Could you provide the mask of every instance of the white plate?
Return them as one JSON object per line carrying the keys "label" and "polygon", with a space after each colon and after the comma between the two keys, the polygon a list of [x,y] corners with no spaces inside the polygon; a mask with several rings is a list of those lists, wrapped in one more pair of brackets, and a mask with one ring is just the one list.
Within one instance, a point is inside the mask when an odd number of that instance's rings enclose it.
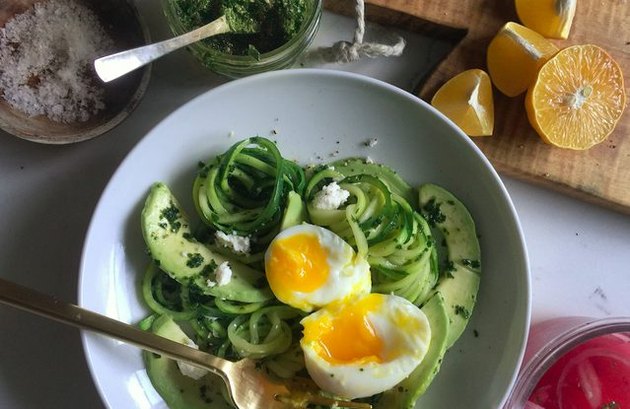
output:
{"label": "white plate", "polygon": [[[428,392],[421,400],[422,407],[436,409],[449,408],[486,409],[499,407],[513,382],[522,357],[529,321],[530,303],[528,262],[523,238],[515,211],[506,190],[493,168],[474,144],[441,115],[421,100],[395,87],[366,77],[333,71],[289,70],[260,75],[232,82],[202,95],[173,113],[154,129],[132,150],[111,179],[97,206],[85,242],[80,274],[79,299],[82,307],[134,324],[147,313],[138,296],[138,282],[148,261],[140,231],[140,210],[150,186],[155,180],[167,183],[192,215],[191,186],[198,162],[223,151],[238,140],[253,135],[265,136],[277,141],[283,155],[305,164],[351,156],[366,156],[395,168],[410,183],[434,182],[445,186],[466,204],[476,220],[482,249],[483,274],[478,303],[467,331],[447,354],[441,371]],[[140,351],[135,348],[94,334],[83,333],[86,356],[98,389],[106,405],[113,409],[153,409],[166,407],[149,383],[143,368]],[[364,143],[371,138],[378,138],[378,144],[371,148]]]}

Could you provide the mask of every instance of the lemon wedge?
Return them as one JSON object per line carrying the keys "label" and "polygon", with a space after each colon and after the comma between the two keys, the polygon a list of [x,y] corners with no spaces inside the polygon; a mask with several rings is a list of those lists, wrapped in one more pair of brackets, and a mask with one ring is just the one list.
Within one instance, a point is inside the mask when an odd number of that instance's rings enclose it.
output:
{"label": "lemon wedge", "polygon": [[539,68],[557,52],[558,48],[551,42],[533,30],[513,22],[508,22],[502,27],[491,41],[487,50],[487,67],[493,84],[506,95],[511,97],[516,96],[526,91],[535,78]]}
{"label": "lemon wedge", "polygon": [[487,73],[479,69],[472,69],[463,72],[450,79],[436,92],[431,102],[433,106],[449,118],[469,136],[485,136],[492,135],[494,123],[494,109],[491,80]]}
{"label": "lemon wedge", "polygon": [[545,37],[563,39],[568,38],[572,23],[576,10],[576,0],[515,0],[515,5],[518,17],[525,26],[531,28]]}

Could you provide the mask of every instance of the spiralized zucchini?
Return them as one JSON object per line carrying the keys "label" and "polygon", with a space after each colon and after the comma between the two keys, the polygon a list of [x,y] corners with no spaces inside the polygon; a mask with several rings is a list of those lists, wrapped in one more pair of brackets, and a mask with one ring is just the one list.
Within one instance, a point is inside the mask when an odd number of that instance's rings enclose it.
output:
{"label": "spiralized zucchini", "polygon": [[[366,258],[371,267],[372,277],[372,291],[399,295],[418,305],[423,304],[430,294],[438,279],[438,264],[436,247],[426,220],[412,207],[407,198],[411,189],[392,171],[380,165],[369,163],[359,159],[351,159],[337,162],[316,169],[310,178],[305,193],[309,217],[314,224],[324,226],[335,232],[356,248],[359,256]],[[341,208],[331,210],[318,208],[312,203],[315,196],[325,185],[335,182],[350,193],[350,198]]]}
{"label": "spiralized zucchini", "polygon": [[[289,191],[294,191],[301,195],[305,186],[305,175],[303,169],[295,163],[284,159],[273,141],[260,137],[252,137],[235,144],[225,153],[216,157],[200,169],[193,185],[193,201],[203,222],[214,230],[251,237],[255,245],[254,253],[261,253],[278,231],[283,209]],[[252,263],[260,260],[260,256],[255,256],[243,261]]]}
{"label": "spiralized zucchini", "polygon": [[[291,377],[304,368],[302,355],[295,351],[301,328],[299,322],[305,314],[300,311],[284,305],[266,305],[262,303],[237,303],[199,294],[191,294],[189,287],[181,284],[171,278],[153,263],[146,269],[141,288],[144,301],[154,314],[171,316],[175,320],[186,325],[194,334],[195,342],[202,348],[218,356],[234,360],[247,357],[258,359],[269,357],[274,358],[270,365],[277,370],[279,376]],[[150,326],[151,318],[143,322],[143,326]],[[287,368],[279,363],[285,361],[290,363]]]}
{"label": "spiralized zucchini", "polygon": [[153,262],[148,267],[143,277],[141,289],[144,301],[153,312],[161,315],[166,314],[177,320],[187,320],[193,318],[196,313],[196,306],[191,304],[189,296],[189,288],[180,284],[158,268]]}

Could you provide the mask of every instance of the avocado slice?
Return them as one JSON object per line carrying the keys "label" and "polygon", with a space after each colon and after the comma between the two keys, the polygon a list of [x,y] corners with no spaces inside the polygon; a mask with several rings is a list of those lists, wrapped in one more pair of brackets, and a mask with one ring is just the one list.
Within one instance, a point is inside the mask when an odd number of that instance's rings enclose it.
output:
{"label": "avocado slice", "polygon": [[302,222],[306,221],[307,216],[306,213],[306,207],[302,198],[299,194],[294,191],[289,191],[287,198],[287,202],[281,222],[280,226],[280,230],[285,230],[286,228],[301,224]]}
{"label": "avocado slice", "polygon": [[468,269],[456,263],[454,269],[451,273],[454,278],[446,277],[441,278],[437,285],[436,290],[442,294],[445,300],[446,310],[449,317],[449,331],[447,343],[448,349],[454,344],[464,331],[469,321],[476,302],[476,298],[480,281],[480,276]]}
{"label": "avocado slice", "polygon": [[432,184],[424,184],[419,189],[419,202],[422,213],[432,228],[438,230],[436,236],[442,236],[447,249],[447,268],[442,272],[435,289],[443,295],[449,320],[449,327],[447,344],[449,349],[461,335],[468,323],[474,307],[480,283],[481,264],[480,259],[480,249],[474,222],[468,210],[455,196],[442,187]]}
{"label": "avocado slice", "polygon": [[374,409],[412,409],[417,399],[424,394],[441,367],[442,360],[447,349],[447,344],[449,325],[445,302],[442,295],[439,291],[434,293],[422,308],[429,321],[431,330],[431,338],[428,351],[421,363],[409,376],[395,387],[383,393],[379,401],[374,404]]}
{"label": "avocado slice", "polygon": [[[273,299],[273,295],[267,284],[264,274],[232,258],[216,253],[195,239],[191,231],[190,224],[179,203],[165,184],[159,182],[152,185],[141,215],[141,223],[144,239],[151,255],[160,268],[174,279],[183,284],[193,283],[204,293],[223,299],[241,302],[261,302]],[[224,262],[228,262],[232,272],[231,280],[223,285],[208,286],[208,280],[213,277],[216,267]]]}
{"label": "avocado slice", "polygon": [[432,184],[424,184],[419,189],[419,200],[421,209],[430,226],[439,229],[446,242],[448,250],[448,258],[451,262],[462,264],[480,274],[480,248],[473,219],[466,207],[452,194],[442,187]]}
{"label": "avocado slice", "polygon": [[[147,374],[153,386],[167,404],[170,409],[208,409],[211,405],[212,409],[229,409],[233,408],[226,402],[223,393],[225,388],[220,377],[210,373],[197,380],[182,374],[177,364],[174,360],[146,351],[143,354]],[[153,322],[151,330],[156,334],[165,338],[184,344],[190,344],[191,340],[169,316],[164,315],[159,317]]]}

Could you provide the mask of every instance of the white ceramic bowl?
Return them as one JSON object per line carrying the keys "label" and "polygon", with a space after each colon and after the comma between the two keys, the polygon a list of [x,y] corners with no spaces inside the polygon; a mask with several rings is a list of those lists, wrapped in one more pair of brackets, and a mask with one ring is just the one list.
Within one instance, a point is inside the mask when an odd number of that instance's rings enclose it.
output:
{"label": "white ceramic bowl", "polygon": [[[221,152],[242,138],[258,135],[276,140],[283,155],[305,164],[352,156],[368,156],[395,169],[411,184],[430,182],[444,185],[467,205],[477,224],[482,252],[483,271],[478,303],[466,332],[446,355],[441,371],[418,406],[435,409],[459,408],[484,409],[500,407],[513,383],[522,358],[530,315],[529,271],[525,245],[515,210],[498,175],[474,143],[449,121],[430,106],[407,92],[370,78],[341,72],[317,70],[289,70],[263,74],[231,82],[202,95],[173,113],[147,135],[131,152],[113,176],[96,209],[86,239],[80,273],[79,298],[81,306],[134,324],[147,312],[138,296],[138,281],[148,262],[140,230],[140,210],[150,185],[157,180],[168,183],[192,215],[193,208],[189,198],[197,163]],[[133,347],[85,332],[83,338],[87,359],[96,384],[107,407],[133,409],[166,408],[151,386],[144,371],[140,352]],[[364,143],[371,138],[378,138],[378,144],[371,148]]]}

